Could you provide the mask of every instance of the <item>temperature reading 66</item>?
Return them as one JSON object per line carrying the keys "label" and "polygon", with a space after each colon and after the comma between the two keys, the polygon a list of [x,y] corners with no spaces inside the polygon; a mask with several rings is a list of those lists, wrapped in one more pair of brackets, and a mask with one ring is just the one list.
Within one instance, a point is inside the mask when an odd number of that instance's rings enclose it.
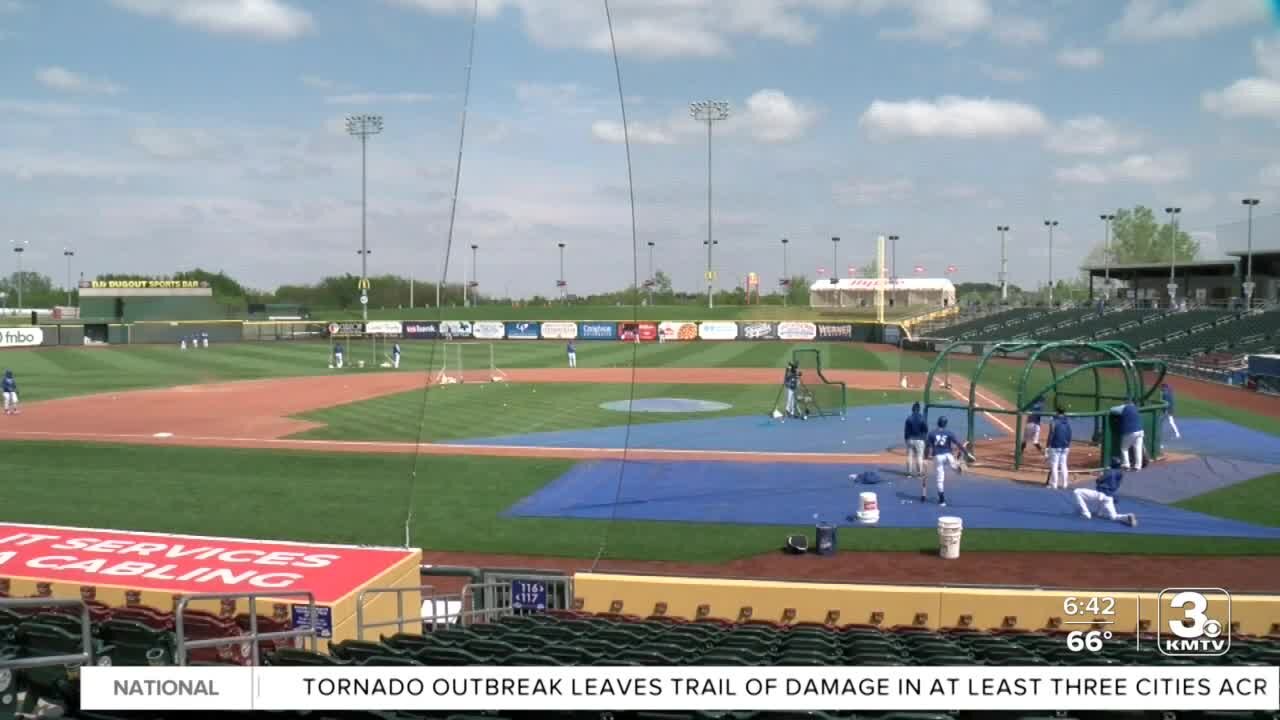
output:
{"label": "temperature reading 66", "polygon": [[1067,636],[1067,644],[1068,650],[1075,652],[1087,651],[1096,653],[1102,649],[1104,641],[1112,639],[1113,635],[1112,631],[1091,630],[1089,631],[1072,631]]}

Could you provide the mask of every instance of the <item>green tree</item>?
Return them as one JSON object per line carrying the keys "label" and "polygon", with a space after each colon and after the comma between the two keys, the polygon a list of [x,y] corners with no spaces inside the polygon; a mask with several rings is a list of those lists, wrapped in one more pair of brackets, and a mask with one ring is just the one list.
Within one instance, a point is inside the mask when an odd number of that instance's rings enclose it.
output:
{"label": "green tree", "polygon": [[[1123,209],[1117,211],[1113,225],[1110,258],[1112,264],[1142,263],[1158,263],[1170,261],[1171,242],[1177,262],[1194,261],[1199,256],[1200,244],[1187,233],[1179,229],[1175,243],[1173,226],[1167,223],[1163,224],[1158,222],[1152,209],[1142,206],[1137,206],[1131,210]],[[1105,244],[1099,242],[1090,253],[1091,258],[1102,262],[1106,260]]]}

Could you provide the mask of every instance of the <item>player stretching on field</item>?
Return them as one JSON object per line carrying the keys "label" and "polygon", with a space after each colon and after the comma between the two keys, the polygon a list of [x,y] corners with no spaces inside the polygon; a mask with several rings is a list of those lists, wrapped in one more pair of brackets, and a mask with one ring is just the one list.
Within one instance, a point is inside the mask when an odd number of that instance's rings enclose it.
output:
{"label": "player stretching on field", "polygon": [[3,402],[4,414],[9,415],[14,415],[19,414],[19,398],[17,385],[12,370],[6,369],[2,380],[0,380],[0,391],[3,395]]}
{"label": "player stretching on field", "polygon": [[920,412],[920,404],[917,402],[912,405],[911,413],[904,423],[904,438],[907,454],[907,476],[912,477],[919,477],[923,480],[925,476],[924,461],[926,439],[929,433],[927,423],[924,417]]}
{"label": "player stretching on field", "polygon": [[1089,519],[1095,514],[1099,514],[1103,519],[1125,523],[1131,527],[1136,527],[1137,519],[1134,513],[1116,514],[1114,496],[1124,478],[1119,458],[1112,458],[1109,469],[1102,472],[1096,482],[1096,489],[1078,488],[1073,492],[1082,518]]}
{"label": "player stretching on field", "polygon": [[[964,452],[963,445],[947,427],[948,422],[946,417],[939,417],[936,428],[928,437],[928,453],[933,457],[935,472],[935,479],[940,505],[946,507],[945,490],[945,481],[946,469],[948,465],[958,473],[963,473],[963,467],[955,458],[952,452],[953,446],[957,452]],[[922,480],[922,489],[921,502],[927,502],[927,488]]]}

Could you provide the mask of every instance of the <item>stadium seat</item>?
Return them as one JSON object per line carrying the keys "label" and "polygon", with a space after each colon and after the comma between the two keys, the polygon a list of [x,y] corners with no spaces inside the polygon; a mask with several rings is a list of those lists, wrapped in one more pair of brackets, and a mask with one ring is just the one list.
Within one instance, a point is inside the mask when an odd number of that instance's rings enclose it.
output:
{"label": "stadium seat", "polygon": [[132,666],[153,665],[165,665],[174,663],[173,644],[174,639],[171,631],[159,630],[135,620],[112,618],[99,626],[99,637],[112,646],[111,659],[114,665]]}
{"label": "stadium seat", "polygon": [[408,655],[379,642],[375,642],[349,639],[338,643],[330,643],[330,653],[338,659],[354,663],[361,663],[369,657],[404,657]]}
{"label": "stadium seat", "polygon": [[344,665],[349,664],[331,655],[314,652],[307,650],[286,647],[281,648],[266,656],[265,661],[270,665],[290,667],[311,666],[325,666]]}

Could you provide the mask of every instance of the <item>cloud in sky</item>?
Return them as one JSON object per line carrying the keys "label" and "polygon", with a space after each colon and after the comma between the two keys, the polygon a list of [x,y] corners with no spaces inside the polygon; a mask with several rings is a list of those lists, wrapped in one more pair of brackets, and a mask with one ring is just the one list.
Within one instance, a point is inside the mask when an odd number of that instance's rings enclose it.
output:
{"label": "cloud in sky", "polygon": [[1057,54],[1056,59],[1059,65],[1070,68],[1079,69],[1094,69],[1102,66],[1104,59],[1104,54],[1100,49],[1091,47],[1082,47],[1080,48],[1065,48]]}
{"label": "cloud in sky", "polygon": [[312,15],[301,7],[276,0],[110,0],[113,4],[124,10],[148,17],[164,18],[180,25],[214,33],[246,35],[275,40],[293,39],[310,31],[314,25]]}
{"label": "cloud in sky", "polygon": [[946,96],[933,100],[915,99],[903,101],[874,100],[862,115],[859,124],[876,138],[898,138],[902,137],[968,139],[1004,137],[1042,133],[1049,124],[1039,109],[1026,103],[1005,100]]}
{"label": "cloud in sky", "polygon": [[116,95],[124,90],[120,86],[108,80],[91,78],[83,74],[72,71],[62,67],[51,66],[42,68],[36,72],[36,78],[39,83],[50,89],[67,93],[88,94]]}

